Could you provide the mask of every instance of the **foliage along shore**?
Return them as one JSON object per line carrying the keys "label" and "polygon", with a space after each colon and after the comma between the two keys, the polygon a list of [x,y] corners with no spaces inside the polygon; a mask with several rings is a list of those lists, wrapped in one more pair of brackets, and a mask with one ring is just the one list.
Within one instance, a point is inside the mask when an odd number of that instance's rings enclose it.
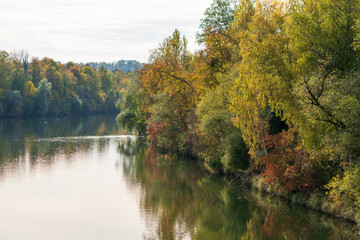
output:
{"label": "foliage along shore", "polygon": [[214,0],[201,22],[197,39],[204,49],[191,54],[187,49],[187,39],[177,30],[152,51],[148,63],[144,65],[136,78],[129,82],[117,105],[121,113],[116,117],[122,126],[137,130],[140,135],[147,134],[154,145],[165,152],[195,156],[203,160],[208,169],[215,173],[237,173],[245,170],[253,174],[259,174],[277,191],[287,195],[322,193],[327,195],[336,208],[351,209],[360,225],[360,51],[360,27],[359,0],[292,0],[286,1],[274,0],[254,1]]}
{"label": "foliage along shore", "polygon": [[[9,54],[5,51],[0,51],[0,117],[8,117],[12,118],[25,117],[55,117],[69,115],[82,115],[112,113],[119,113],[116,104],[127,83],[135,74],[131,72],[126,73],[121,70],[116,70],[110,71],[103,66],[102,63],[96,64],[97,70],[87,65],[80,65],[70,62],[63,64],[48,58],[39,59],[35,57],[30,58],[30,54],[23,50]],[[122,64],[128,67],[134,68],[135,61],[131,61],[123,62],[119,61],[117,65],[113,64],[113,68],[118,67]]]}
{"label": "foliage along shore", "polygon": [[339,206],[334,202],[329,197],[326,193],[319,191],[311,193],[295,192],[290,194],[280,191],[275,187],[267,182],[265,178],[261,175],[257,175],[250,178],[251,184],[251,189],[257,192],[268,194],[284,199],[294,204],[302,205],[314,210],[346,220],[350,222],[356,223],[357,214],[356,210],[350,207]]}
{"label": "foliage along shore", "polygon": [[348,206],[342,206],[333,201],[329,196],[329,195],[322,191],[306,192],[295,191],[293,192],[287,192],[283,190],[279,184],[273,184],[266,179],[262,174],[255,174],[252,172],[244,171],[237,174],[228,174],[229,185],[237,186],[243,189],[251,190],[254,194],[267,195],[274,196],[295,204],[305,206],[313,210],[321,212],[339,218],[343,219],[349,222],[356,223],[357,221],[357,214],[356,210]]}

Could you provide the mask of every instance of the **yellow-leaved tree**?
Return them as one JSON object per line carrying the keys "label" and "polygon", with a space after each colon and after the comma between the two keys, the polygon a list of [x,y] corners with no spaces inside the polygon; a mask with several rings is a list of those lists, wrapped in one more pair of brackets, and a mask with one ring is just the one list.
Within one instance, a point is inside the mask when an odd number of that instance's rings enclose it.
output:
{"label": "yellow-leaved tree", "polygon": [[[238,66],[239,71],[239,75],[236,79],[231,95],[231,104],[230,108],[235,115],[234,122],[242,131],[243,137],[249,148],[249,152],[255,162],[255,166],[258,165],[260,159],[267,151],[265,146],[264,139],[268,131],[268,127],[269,115],[266,110],[269,107],[278,111],[282,109],[284,102],[291,100],[291,72],[288,65],[284,60],[289,54],[288,46],[289,38],[284,34],[285,10],[286,7],[284,3],[276,1],[260,1],[254,4],[250,0],[240,5],[235,16],[234,28],[239,29],[239,33],[242,59]],[[281,71],[281,76],[277,75]]]}

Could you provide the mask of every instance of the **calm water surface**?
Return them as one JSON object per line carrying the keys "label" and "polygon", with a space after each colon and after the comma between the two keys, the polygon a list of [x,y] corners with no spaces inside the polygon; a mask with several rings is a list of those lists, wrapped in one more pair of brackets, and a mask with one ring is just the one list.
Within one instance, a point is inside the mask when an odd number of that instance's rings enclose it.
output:
{"label": "calm water surface", "polygon": [[21,240],[25,239],[48,240],[69,240],[173,239],[356,239],[352,224],[271,198],[229,186],[224,178],[207,175],[196,162],[188,159],[177,159],[167,156],[160,156],[140,139],[128,135],[117,127],[114,116],[93,116],[73,119],[68,118],[54,119],[0,120],[0,240]]}

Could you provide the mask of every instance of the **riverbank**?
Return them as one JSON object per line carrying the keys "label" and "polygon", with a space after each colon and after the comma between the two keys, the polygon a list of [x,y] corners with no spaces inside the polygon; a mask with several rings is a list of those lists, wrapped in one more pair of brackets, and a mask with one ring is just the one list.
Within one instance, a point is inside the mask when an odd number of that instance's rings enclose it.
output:
{"label": "riverbank", "polygon": [[300,192],[288,194],[280,190],[279,190],[278,186],[274,186],[267,183],[263,176],[259,175],[255,175],[250,177],[248,175],[245,180],[247,189],[248,187],[253,191],[267,194],[281,198],[286,200],[294,204],[302,205],[314,210],[340,218],[350,222],[356,223],[356,219],[359,218],[359,213],[352,209],[341,206],[336,205],[324,192],[316,192],[308,194],[302,193]]}
{"label": "riverbank", "polygon": [[[285,191],[281,191],[280,185],[273,185],[269,184],[261,174],[255,174],[251,172],[245,171],[236,174],[231,177],[232,173],[221,173],[220,175],[224,174],[228,176],[228,181],[229,185],[239,186],[243,189],[247,189],[255,193],[265,193],[265,195],[273,196],[282,200],[298,205],[303,206],[316,211],[339,218],[352,223],[356,226],[355,224],[359,222],[360,214],[355,210],[350,207],[346,207],[342,205],[336,203],[329,198],[325,191],[315,191],[311,193],[295,192],[297,193],[286,193]],[[360,236],[360,225],[358,224],[357,230]],[[207,169],[211,174],[217,175],[220,173],[214,173]],[[200,159],[197,160],[201,161]]]}

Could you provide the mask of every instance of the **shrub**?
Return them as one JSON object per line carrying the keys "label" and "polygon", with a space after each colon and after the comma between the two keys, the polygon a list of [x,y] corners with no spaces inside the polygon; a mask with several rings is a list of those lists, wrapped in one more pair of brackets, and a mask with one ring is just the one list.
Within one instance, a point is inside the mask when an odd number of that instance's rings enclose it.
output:
{"label": "shrub", "polygon": [[330,198],[334,201],[337,206],[342,206],[343,211],[342,214],[348,218],[355,218],[360,228],[360,167],[360,163],[356,163],[349,166],[345,171],[342,177],[339,175],[333,178],[332,180],[326,187],[329,191],[328,193]]}
{"label": "shrub", "polygon": [[265,142],[269,153],[262,158],[261,165],[265,168],[264,175],[266,181],[272,185],[279,184],[278,191],[283,191],[287,193],[298,191],[303,192],[309,192],[322,186],[324,184],[319,177],[319,173],[315,167],[314,169],[310,162],[310,156],[301,143],[298,143],[296,133],[288,131],[287,131],[273,135],[267,135],[265,138]]}

